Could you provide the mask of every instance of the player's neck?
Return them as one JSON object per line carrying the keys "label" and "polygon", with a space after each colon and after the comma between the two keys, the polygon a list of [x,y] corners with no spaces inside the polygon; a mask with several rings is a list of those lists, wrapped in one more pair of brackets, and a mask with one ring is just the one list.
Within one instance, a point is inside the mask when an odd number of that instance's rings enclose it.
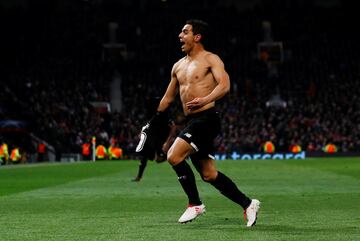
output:
{"label": "player's neck", "polygon": [[200,44],[199,45],[195,45],[187,54],[187,58],[192,59],[193,59],[200,54],[205,51],[204,47]]}

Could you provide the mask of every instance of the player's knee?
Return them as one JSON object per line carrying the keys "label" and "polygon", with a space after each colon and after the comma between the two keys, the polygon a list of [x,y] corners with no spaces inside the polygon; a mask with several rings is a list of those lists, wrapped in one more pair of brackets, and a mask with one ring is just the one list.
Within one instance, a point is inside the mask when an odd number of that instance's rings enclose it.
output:
{"label": "player's knee", "polygon": [[167,154],[167,159],[169,163],[173,166],[176,165],[182,161],[182,158],[174,154],[175,153],[169,150]]}
{"label": "player's knee", "polygon": [[200,175],[202,176],[201,177],[204,182],[209,182],[207,183],[213,182],[216,178],[216,173],[204,173]]}
{"label": "player's knee", "polygon": [[181,151],[178,150],[180,149],[173,146],[168,150],[167,155],[167,159],[169,163],[173,166],[174,166],[185,160],[186,158],[190,153],[186,149]]}

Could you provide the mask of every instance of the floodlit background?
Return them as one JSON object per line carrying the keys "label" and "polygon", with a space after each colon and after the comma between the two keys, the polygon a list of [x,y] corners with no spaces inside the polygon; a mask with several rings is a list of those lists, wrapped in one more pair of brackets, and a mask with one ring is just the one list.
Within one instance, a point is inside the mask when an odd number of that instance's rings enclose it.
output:
{"label": "floodlit background", "polygon": [[[177,36],[188,18],[199,18],[208,22],[212,29],[207,48],[220,56],[223,60],[232,80],[231,93],[216,106],[222,115],[222,133],[217,139],[217,154],[231,157],[232,153],[264,153],[265,142],[270,141],[276,152],[287,153],[305,151],[307,155],[322,155],[329,152],[356,154],[360,152],[359,81],[359,39],[357,35],[355,7],[347,1],[313,1],[309,0],[289,1],[212,1],[138,0],[134,1],[114,0],[55,0],[51,1],[31,0],[0,0],[1,51],[0,139],[8,144],[9,152],[18,145],[25,162],[38,162],[38,144],[45,143],[44,161],[81,160],[82,143],[90,143],[94,135],[98,144],[110,145],[115,144],[123,150],[123,159],[134,158],[134,149],[138,141],[140,128],[148,119],[146,108],[151,97],[162,96],[169,81],[172,65],[183,56]],[[178,104],[172,107],[172,117],[180,130],[183,123],[183,116]]]}
{"label": "floodlit background", "polygon": [[[360,240],[360,215],[358,205],[360,201],[360,67],[358,27],[358,13],[354,2],[343,0],[245,0],[208,0],[0,0],[0,240],[60,240],[119,240],[123,241],[204,240]],[[261,200],[262,205],[256,227],[247,230],[242,217],[242,209],[226,199],[196,174],[200,195],[207,208],[207,214],[188,224],[182,225],[176,223],[188,202],[169,164],[149,162],[141,182],[131,182],[138,170],[138,157],[134,152],[142,125],[148,120],[154,105],[152,97],[162,96],[169,81],[171,67],[182,55],[178,35],[186,21],[191,18],[206,20],[212,28],[206,48],[222,57],[231,79],[231,93],[216,104],[222,118],[222,131],[216,140],[218,169],[225,173],[249,196]],[[119,154],[92,162],[93,148],[101,145]],[[184,119],[178,100],[170,109],[178,131],[183,127]]]}

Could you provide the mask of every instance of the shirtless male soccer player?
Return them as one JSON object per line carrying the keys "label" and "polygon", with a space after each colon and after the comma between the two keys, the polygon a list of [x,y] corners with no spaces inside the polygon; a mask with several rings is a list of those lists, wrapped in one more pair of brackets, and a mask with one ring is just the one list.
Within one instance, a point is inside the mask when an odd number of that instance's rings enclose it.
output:
{"label": "shirtless male soccer player", "polygon": [[183,110],[187,122],[185,127],[175,140],[167,154],[167,159],[177,174],[179,181],[189,200],[188,207],[177,222],[184,223],[191,221],[205,212],[205,206],[200,199],[195,180],[194,174],[191,168],[185,160],[188,156],[204,181],[209,183],[219,190],[222,194],[239,205],[243,208],[248,227],[255,226],[258,211],[260,207],[260,202],[255,199],[250,199],[240,191],[232,180],[216,169],[214,157],[214,148],[213,144],[214,138],[220,133],[220,119],[215,109],[215,102],[228,93],[230,89],[230,81],[222,61],[217,55],[207,51],[204,48],[203,42],[206,38],[208,24],[200,20],[188,20],[179,35],[182,51],[187,55],[174,64],[171,73],[171,79],[166,91],[159,104],[157,110],[159,115],[166,110],[173,101],[179,92]]}

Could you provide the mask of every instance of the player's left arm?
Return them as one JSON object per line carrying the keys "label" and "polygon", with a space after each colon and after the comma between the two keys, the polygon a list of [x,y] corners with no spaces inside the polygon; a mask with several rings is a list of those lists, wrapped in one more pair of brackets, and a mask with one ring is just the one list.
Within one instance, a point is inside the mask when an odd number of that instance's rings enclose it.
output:
{"label": "player's left arm", "polygon": [[214,54],[211,54],[207,56],[208,63],[209,62],[210,63],[210,67],[215,80],[217,82],[217,86],[214,89],[206,98],[208,102],[212,102],[217,100],[221,98],[227,94],[230,90],[230,79],[228,74],[225,69],[223,61],[218,56]]}
{"label": "player's left arm", "polygon": [[199,108],[207,104],[215,101],[220,99],[227,94],[230,90],[230,79],[228,74],[225,70],[224,64],[222,60],[217,55],[213,54],[210,54],[206,56],[206,60],[207,60],[210,66],[211,71],[217,84],[215,88],[214,88],[212,92],[206,96],[202,97],[197,97],[190,101],[186,104],[189,109],[192,109]]}

